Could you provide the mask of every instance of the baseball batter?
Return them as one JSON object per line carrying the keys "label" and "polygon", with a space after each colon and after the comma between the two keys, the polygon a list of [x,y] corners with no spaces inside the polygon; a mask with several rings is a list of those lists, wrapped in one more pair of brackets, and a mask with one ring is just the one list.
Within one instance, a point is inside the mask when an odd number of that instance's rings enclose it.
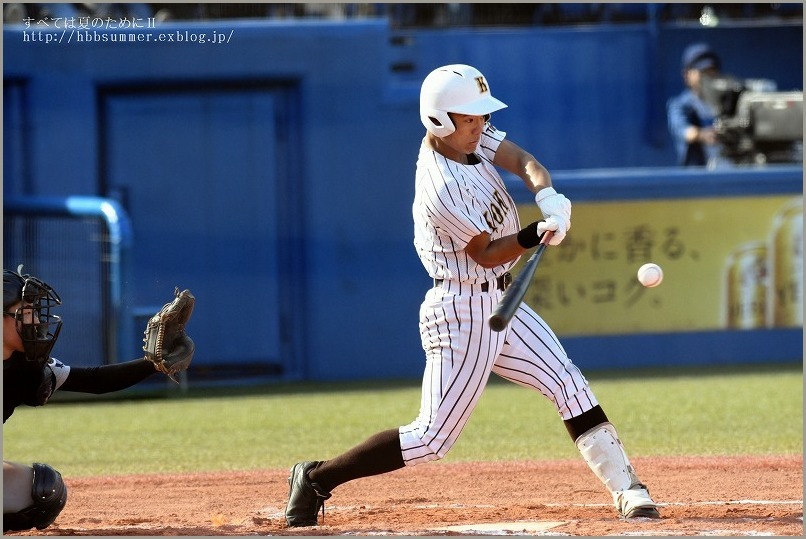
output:
{"label": "baseball batter", "polygon": [[[657,507],[644,484],[638,478],[613,425],[608,420],[581,371],[573,364],[548,324],[526,304],[521,305],[505,331],[493,332],[486,323],[511,279],[508,272],[523,254],[537,245],[545,231],[554,231],[549,245],[560,246],[570,228],[571,202],[552,187],[550,174],[535,158],[510,140],[490,123],[490,114],[507,106],[492,96],[488,82],[478,70],[468,65],[448,65],[434,70],[423,81],[420,97],[421,119],[427,131],[418,155],[413,208],[414,244],[425,269],[435,282],[421,303],[419,328],[426,359],[419,415],[410,424],[378,433],[359,445],[330,460],[297,462],[291,469],[286,517],[289,526],[317,525],[318,514],[334,488],[349,481],[443,458],[459,437],[492,373],[542,394],[553,404],[585,461],[612,495],[620,518],[659,518]],[[513,199],[508,193],[497,166],[520,177],[532,192],[545,219],[521,227]]]}
{"label": "baseball batter", "polygon": [[[156,364],[144,358],[126,362],[94,367],[70,367],[50,355],[60,333],[63,320],[53,312],[62,302],[54,289],[43,281],[31,275],[21,273],[21,267],[15,271],[4,269],[3,276],[4,293],[3,306],[3,377],[4,423],[10,418],[17,407],[23,405],[36,407],[45,405],[56,390],[101,394],[125,389],[138,383],[157,372]],[[67,488],[60,473],[48,464],[11,462],[3,460],[3,532],[48,528],[56,519],[67,502]],[[189,363],[192,358],[192,349],[189,357],[181,358]]]}

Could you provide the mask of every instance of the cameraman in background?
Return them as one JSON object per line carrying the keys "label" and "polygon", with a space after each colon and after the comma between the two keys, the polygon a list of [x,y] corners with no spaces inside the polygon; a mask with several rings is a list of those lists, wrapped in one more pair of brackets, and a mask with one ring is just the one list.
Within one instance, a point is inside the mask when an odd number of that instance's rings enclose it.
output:
{"label": "cameraman in background", "polygon": [[682,57],[682,75],[686,88],[681,94],[670,99],[667,104],[668,127],[674,142],[679,164],[683,166],[716,166],[721,152],[714,126],[716,115],[712,107],[704,100],[702,82],[704,77],[717,77],[721,72],[721,63],[719,57],[706,43],[697,43],[686,47]]}

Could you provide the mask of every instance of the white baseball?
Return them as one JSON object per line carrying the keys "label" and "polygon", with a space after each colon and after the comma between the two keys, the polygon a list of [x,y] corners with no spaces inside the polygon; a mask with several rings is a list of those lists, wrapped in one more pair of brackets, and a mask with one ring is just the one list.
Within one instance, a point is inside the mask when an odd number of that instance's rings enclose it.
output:
{"label": "white baseball", "polygon": [[658,286],[663,281],[663,272],[660,266],[654,263],[646,263],[639,268],[637,274],[637,278],[642,285],[649,288]]}

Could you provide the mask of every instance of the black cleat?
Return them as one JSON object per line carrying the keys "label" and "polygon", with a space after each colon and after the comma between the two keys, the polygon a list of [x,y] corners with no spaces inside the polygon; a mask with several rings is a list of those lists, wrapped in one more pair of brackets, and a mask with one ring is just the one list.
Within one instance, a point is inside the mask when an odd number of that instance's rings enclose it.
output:
{"label": "black cleat", "polygon": [[331,493],[323,491],[318,484],[310,481],[307,474],[319,465],[322,461],[306,461],[295,464],[291,469],[289,479],[289,499],[285,514],[289,527],[314,526],[318,524],[317,519],[320,507],[324,518],[324,501],[331,497]]}

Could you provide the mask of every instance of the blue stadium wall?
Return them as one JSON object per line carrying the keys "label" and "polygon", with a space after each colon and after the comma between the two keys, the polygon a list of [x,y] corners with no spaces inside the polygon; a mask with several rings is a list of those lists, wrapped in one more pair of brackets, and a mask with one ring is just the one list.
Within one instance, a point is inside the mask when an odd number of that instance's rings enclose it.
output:
{"label": "blue stadium wall", "polygon": [[[708,28],[633,25],[568,28],[514,28],[393,31],[386,22],[232,21],[216,23],[165,23],[137,31],[130,42],[111,41],[120,31],[97,29],[65,31],[4,27],[4,199],[25,196],[96,196],[117,200],[132,220],[133,244],[123,303],[132,335],[138,335],[145,315],[163,304],[176,286],[191,288],[199,298],[191,329],[197,344],[195,372],[231,369],[288,379],[323,380],[418,377],[424,364],[417,326],[419,304],[430,283],[413,250],[411,214],[414,162],[423,131],[418,115],[419,82],[433,68],[446,63],[471,63],[486,73],[494,94],[510,106],[494,116],[494,124],[535,154],[558,177],[557,185],[574,200],[591,192],[607,197],[603,184],[618,182],[621,192],[653,198],[667,196],[670,178],[684,177],[681,186],[724,193],[718,179],[703,171],[674,171],[674,154],[666,130],[665,101],[681,89],[679,57],[686,43],[705,39],[721,52],[725,70],[739,77],[773,79],[781,90],[802,89],[802,25],[762,25]],[[801,360],[802,348],[789,331],[785,346],[769,348],[767,332],[703,334],[668,334],[660,340],[645,336],[570,336],[566,342],[572,356],[583,366],[612,368],[656,365]],[[802,166],[761,188],[766,194],[801,193]],[[737,195],[757,196],[745,186],[763,181],[767,172],[760,168],[751,182],[727,182],[725,189]],[[77,287],[62,294],[91,310],[95,302]],[[67,350],[67,363],[96,364],[105,360]],[[602,177],[574,179],[584,170],[608,170]],[[629,350],[663,342],[640,357]],[[131,357],[138,355],[139,342],[131,342]]]}

